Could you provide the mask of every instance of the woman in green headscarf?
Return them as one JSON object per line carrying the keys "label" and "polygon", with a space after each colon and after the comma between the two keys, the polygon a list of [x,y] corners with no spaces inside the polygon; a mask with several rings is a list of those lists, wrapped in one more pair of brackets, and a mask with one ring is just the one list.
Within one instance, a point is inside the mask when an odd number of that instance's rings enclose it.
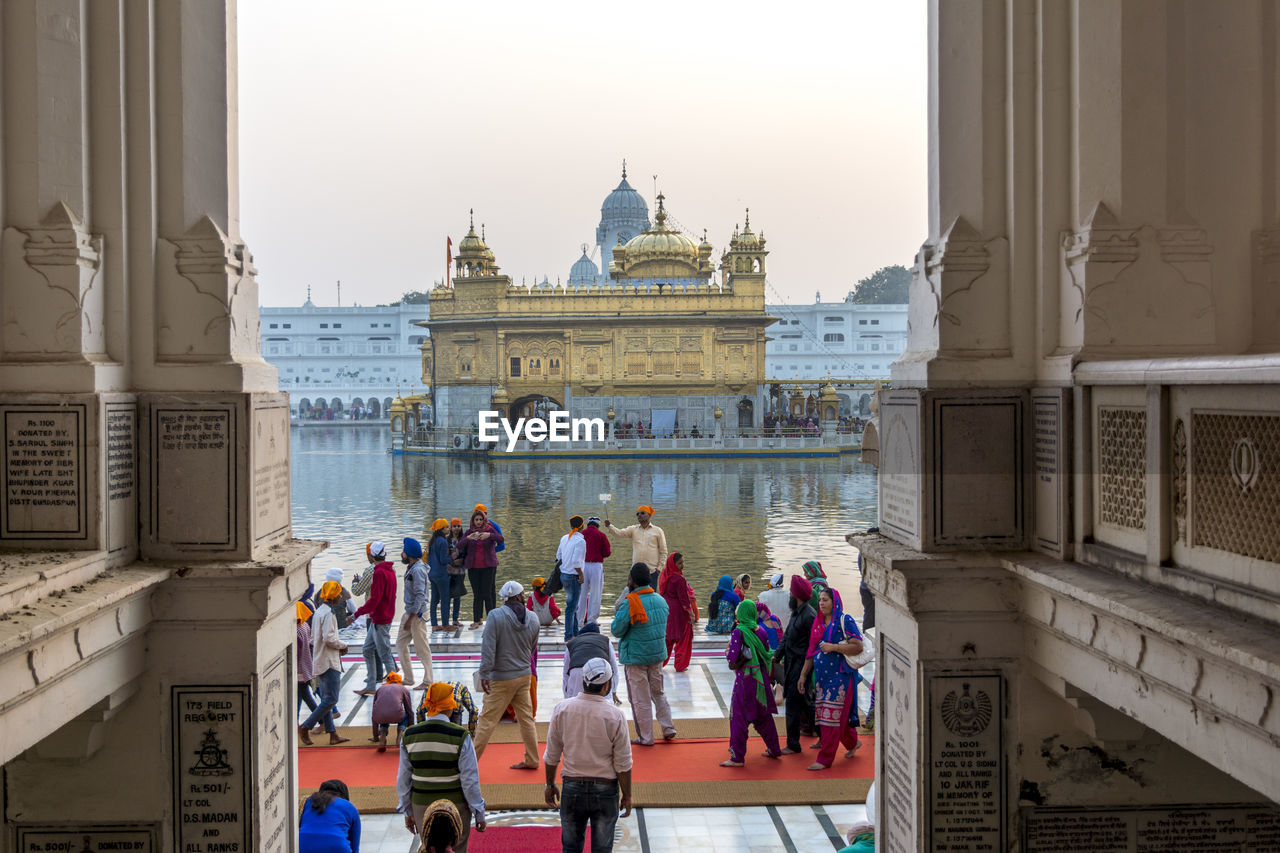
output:
{"label": "woman in green headscarf", "polygon": [[735,612],[736,626],[731,635],[726,655],[730,668],[736,672],[730,709],[730,759],[720,764],[726,767],[743,767],[749,726],[753,725],[768,749],[763,753],[766,758],[777,758],[781,753],[774,718],[776,707],[770,680],[772,660],[767,644],[767,633],[758,626],[756,604],[752,601],[739,602]]}

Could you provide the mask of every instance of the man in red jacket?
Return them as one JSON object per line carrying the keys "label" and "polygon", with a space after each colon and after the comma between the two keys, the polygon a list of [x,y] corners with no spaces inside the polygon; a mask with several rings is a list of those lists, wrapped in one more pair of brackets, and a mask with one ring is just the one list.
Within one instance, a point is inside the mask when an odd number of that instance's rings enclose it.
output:
{"label": "man in red jacket", "polygon": [[354,619],[368,614],[369,622],[362,650],[366,666],[366,684],[364,688],[355,692],[359,695],[375,695],[377,686],[387,674],[398,671],[389,638],[391,622],[395,619],[397,580],[393,564],[386,560],[385,543],[374,541],[366,546],[367,559],[372,566],[373,578],[367,601],[355,612]]}
{"label": "man in red jacket", "polygon": [[578,609],[577,617],[580,625],[598,621],[603,590],[603,560],[611,555],[611,548],[608,537],[600,528],[600,518],[592,515],[587,522],[587,526],[581,531],[586,544],[585,562],[583,567],[584,577],[583,593],[584,600]]}

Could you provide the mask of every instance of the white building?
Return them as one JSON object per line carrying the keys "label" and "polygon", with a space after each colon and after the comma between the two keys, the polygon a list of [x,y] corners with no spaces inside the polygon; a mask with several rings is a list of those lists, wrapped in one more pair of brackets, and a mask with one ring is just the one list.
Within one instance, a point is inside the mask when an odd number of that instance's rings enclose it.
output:
{"label": "white building", "polygon": [[398,387],[406,394],[422,387],[421,343],[428,332],[415,324],[428,318],[427,304],[404,304],[386,307],[339,307],[317,306],[309,299],[300,307],[261,307],[262,356],[278,370],[280,390],[289,392],[293,417],[323,416],[324,410],[350,414],[354,408],[364,408],[366,417],[383,417]]}
{"label": "white building", "polygon": [[856,304],[847,300],[840,302],[821,302],[820,293],[813,304],[799,306],[782,304],[766,305],[767,313],[781,319],[767,330],[771,339],[766,345],[766,375],[773,380],[818,379],[827,376],[844,379],[889,379],[890,365],[904,352],[907,336],[907,304]]}

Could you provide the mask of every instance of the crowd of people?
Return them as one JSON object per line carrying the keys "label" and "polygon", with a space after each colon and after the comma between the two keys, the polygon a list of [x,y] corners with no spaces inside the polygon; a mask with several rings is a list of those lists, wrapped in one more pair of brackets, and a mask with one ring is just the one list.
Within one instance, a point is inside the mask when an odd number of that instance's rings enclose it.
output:
{"label": "crowd of people", "polygon": [[[552,578],[533,577],[531,594],[514,578],[493,591],[503,536],[483,505],[476,505],[465,533],[458,518],[433,522],[426,546],[408,536],[402,542],[403,577],[398,578],[382,541],[365,546],[369,567],[352,586],[368,599],[356,609],[337,569],[327,574],[314,600],[297,602],[299,701],[312,709],[298,729],[301,742],[310,745],[312,733],[328,733],[330,745],[346,742],[334,725],[345,644],[338,633],[348,621],[365,620],[366,681],[357,694],[373,697],[371,741],[383,752],[396,725],[398,808],[425,851],[466,851],[470,832],[487,829],[478,763],[502,717],[515,717],[524,753],[511,769],[546,772],[545,803],[560,810],[563,850],[581,850],[590,824],[593,851],[610,850],[616,821],[630,812],[633,750],[679,737],[665,690],[664,668],[673,661],[678,673],[690,664],[693,631],[701,616],[680,552],[669,552],[664,531],[652,523],[653,506],[636,507],[636,523],[619,529],[608,518],[572,516],[560,542]],[[773,574],[756,601],[751,599],[752,575],[724,576],[709,598],[707,631],[729,634],[724,657],[734,677],[730,706],[728,756],[721,767],[745,767],[751,729],[762,739],[766,760],[804,751],[803,737],[816,738],[812,772],[831,768],[842,746],[848,759],[859,749],[857,691],[864,635],[817,560],[810,560],[787,582],[781,573]],[[428,629],[458,628],[459,588],[468,579],[475,594],[472,628],[482,628],[480,661],[473,685],[484,696],[478,710],[467,684],[434,680]],[[304,805],[301,853],[358,850],[359,824],[341,780],[329,780]],[[555,706],[541,756],[535,726],[538,640],[541,629],[563,619],[566,644],[561,684],[564,699]],[[609,539],[631,542],[631,563],[606,636],[599,623],[605,561],[613,554]],[[397,581],[403,581],[403,607],[394,656],[389,629],[397,614]],[[624,682],[635,736],[631,738],[617,687]],[[786,718],[784,743],[773,719],[781,705]],[[411,645],[424,671],[415,686]],[[415,708],[412,690],[423,691]],[[563,588],[564,610],[555,600]]]}

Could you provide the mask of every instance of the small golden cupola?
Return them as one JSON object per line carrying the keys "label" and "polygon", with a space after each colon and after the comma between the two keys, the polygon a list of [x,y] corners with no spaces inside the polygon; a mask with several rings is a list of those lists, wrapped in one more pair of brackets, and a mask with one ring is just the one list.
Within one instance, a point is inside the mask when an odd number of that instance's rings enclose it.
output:
{"label": "small golden cupola", "polygon": [[730,240],[729,249],[722,257],[722,268],[729,273],[765,273],[765,258],[768,253],[765,249],[765,241],[763,233],[758,235],[751,231],[748,207],[744,228],[740,232],[736,227]]}
{"label": "small golden cupola", "polygon": [[668,215],[665,209],[665,196],[661,194],[657,195],[658,207],[653,226],[625,243],[620,258],[618,248],[614,249],[614,262],[610,266],[611,277],[653,279],[681,279],[705,277],[699,263],[699,247],[691,238],[667,224]]}
{"label": "small golden cupola", "polygon": [[455,278],[497,275],[498,268],[494,254],[481,235],[477,234],[474,227],[474,211],[472,211],[468,234],[460,241],[455,259],[456,269]]}

